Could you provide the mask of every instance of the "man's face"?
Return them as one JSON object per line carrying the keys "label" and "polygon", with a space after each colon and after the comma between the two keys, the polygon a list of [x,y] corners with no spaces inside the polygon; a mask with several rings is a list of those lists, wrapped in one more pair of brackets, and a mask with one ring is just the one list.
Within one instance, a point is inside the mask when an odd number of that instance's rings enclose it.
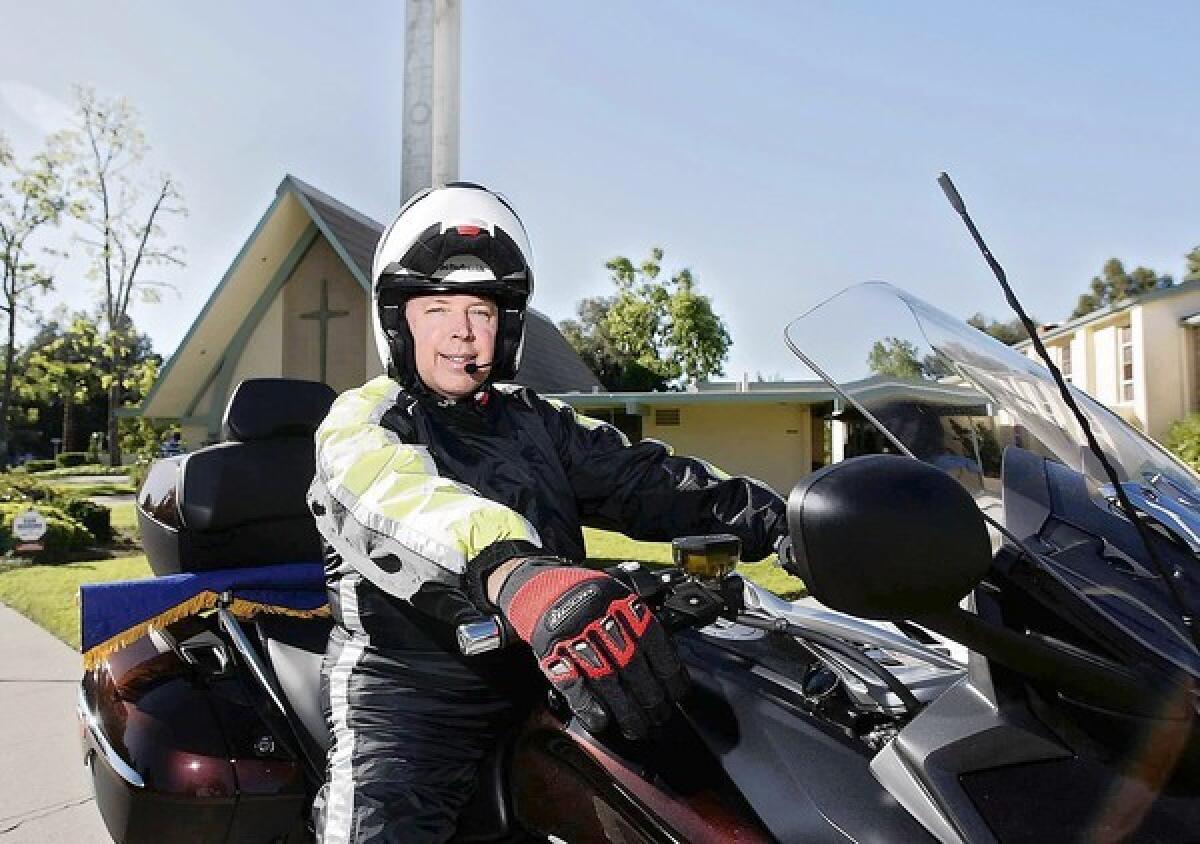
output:
{"label": "man's face", "polygon": [[497,306],[489,299],[469,294],[433,294],[411,298],[406,305],[406,318],[414,343],[414,357],[418,376],[427,387],[445,398],[457,399],[472,395],[488,377],[490,369],[484,368],[470,375],[464,368],[469,363],[480,365],[493,363],[498,317]]}

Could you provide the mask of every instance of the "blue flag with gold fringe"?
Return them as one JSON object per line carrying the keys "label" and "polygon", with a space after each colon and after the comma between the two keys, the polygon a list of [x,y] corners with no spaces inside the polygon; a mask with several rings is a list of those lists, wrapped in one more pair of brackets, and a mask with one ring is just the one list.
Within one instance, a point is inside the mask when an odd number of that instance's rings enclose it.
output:
{"label": "blue flag with gold fringe", "polygon": [[219,570],[163,576],[141,580],[86,584],[80,588],[81,642],[85,669],[93,668],[113,652],[143,636],[151,626],[161,627],[202,611],[216,608],[222,593],[231,593],[230,611],[239,618],[247,619],[261,613],[273,613],[304,617],[329,615],[322,563],[314,562]]}

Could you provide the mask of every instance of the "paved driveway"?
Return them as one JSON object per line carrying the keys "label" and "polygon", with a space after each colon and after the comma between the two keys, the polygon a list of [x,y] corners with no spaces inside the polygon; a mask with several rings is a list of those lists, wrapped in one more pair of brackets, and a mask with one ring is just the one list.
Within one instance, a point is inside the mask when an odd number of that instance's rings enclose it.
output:
{"label": "paved driveway", "polygon": [[94,803],[86,770],[83,766],[75,711],[76,689],[82,670],[78,653],[8,607],[0,604],[0,844],[49,844],[60,841],[75,844],[110,844],[110,839]]}

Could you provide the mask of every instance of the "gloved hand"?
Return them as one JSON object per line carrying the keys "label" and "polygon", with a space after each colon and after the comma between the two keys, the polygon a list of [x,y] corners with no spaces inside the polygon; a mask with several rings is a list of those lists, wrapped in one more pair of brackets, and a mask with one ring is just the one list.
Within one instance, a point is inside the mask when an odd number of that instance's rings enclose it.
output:
{"label": "gloved hand", "polygon": [[563,696],[584,727],[594,733],[603,729],[612,717],[626,738],[643,738],[652,726],[663,722],[671,715],[673,702],[681,698],[688,688],[687,674],[668,635],[643,601],[619,582],[604,573],[564,564],[557,560],[531,558],[520,563],[506,579],[498,595],[497,605],[517,636],[530,645],[546,677]]}

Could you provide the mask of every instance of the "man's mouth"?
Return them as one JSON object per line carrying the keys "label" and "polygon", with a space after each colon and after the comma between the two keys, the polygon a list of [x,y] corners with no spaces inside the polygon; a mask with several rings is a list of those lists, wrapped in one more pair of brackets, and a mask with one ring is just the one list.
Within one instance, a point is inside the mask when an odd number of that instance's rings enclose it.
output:
{"label": "man's mouth", "polygon": [[447,361],[455,367],[461,367],[476,360],[477,354],[462,354],[456,355],[444,354],[440,354],[440,357]]}

